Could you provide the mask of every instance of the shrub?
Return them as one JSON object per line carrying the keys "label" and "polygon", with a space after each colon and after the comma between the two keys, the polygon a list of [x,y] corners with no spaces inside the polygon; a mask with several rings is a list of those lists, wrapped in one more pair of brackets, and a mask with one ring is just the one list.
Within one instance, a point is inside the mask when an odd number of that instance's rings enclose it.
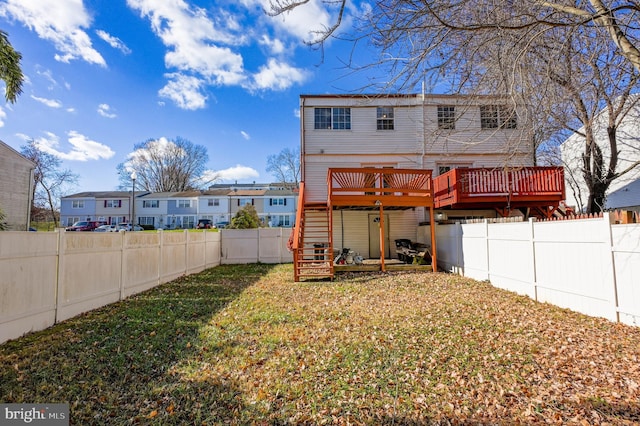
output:
{"label": "shrub", "polygon": [[232,219],[230,224],[227,228],[236,229],[250,229],[259,228],[261,224],[259,217],[253,205],[247,205],[240,209]]}

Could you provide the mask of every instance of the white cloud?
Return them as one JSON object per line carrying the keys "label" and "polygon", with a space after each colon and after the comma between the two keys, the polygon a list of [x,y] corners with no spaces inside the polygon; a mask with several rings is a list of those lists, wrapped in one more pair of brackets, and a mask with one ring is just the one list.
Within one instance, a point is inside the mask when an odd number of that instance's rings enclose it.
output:
{"label": "white cloud", "polygon": [[112,47],[116,49],[121,51],[123,54],[127,55],[131,53],[131,50],[118,38],[113,36],[102,30],[97,30],[96,33],[100,38],[106,42]]}
{"label": "white cloud", "polygon": [[259,42],[262,45],[268,48],[272,54],[283,54],[285,51],[285,47],[281,40],[277,39],[271,39],[268,35],[264,34],[261,38]]}
{"label": "white cloud", "polygon": [[151,158],[157,156],[178,155],[182,155],[183,149],[177,150],[176,145],[173,141],[169,140],[165,137],[160,137],[160,138],[146,142],[143,148],[139,148],[127,155],[130,163],[143,163],[153,159]]}
{"label": "white cloud", "polygon": [[242,136],[245,140],[250,140],[250,136],[247,132],[243,131],[240,132]]}
{"label": "white cloud", "polygon": [[48,70],[41,71],[37,68],[36,73],[41,76],[50,83],[49,89],[51,90],[58,85],[57,81],[54,79],[51,71],[47,69]]}
{"label": "white cloud", "polygon": [[36,146],[43,151],[65,160],[80,161],[107,159],[111,158],[115,153],[111,148],[101,143],[89,139],[85,136],[75,131],[68,131],[68,142],[72,147],[70,151],[66,152],[60,149],[60,140],[58,136],[50,132],[46,132],[46,137],[42,137],[34,139]]}
{"label": "white cloud", "polygon": [[[299,40],[310,41],[315,37],[314,32],[321,31],[331,26],[334,21],[336,9],[329,12],[321,0],[310,0],[309,2],[286,13],[273,18],[273,22],[281,29],[292,35]],[[267,11],[271,10],[270,4],[273,0],[258,0],[262,7]],[[333,17],[331,12],[335,12]]]}
{"label": "white cloud", "polygon": [[261,67],[258,73],[253,76],[253,83],[250,88],[261,90],[267,89],[276,90],[285,90],[297,83],[303,83],[307,78],[307,73],[302,69],[293,67],[285,63],[280,62],[273,58],[271,58],[266,65]]}
{"label": "white cloud", "polygon": [[0,107],[0,127],[4,127],[5,123],[6,115],[6,113],[2,107]]}
{"label": "white cloud", "polygon": [[91,18],[85,9],[82,0],[40,0],[36,1],[14,0],[7,0],[0,5],[0,16],[16,20],[21,22],[30,29],[35,31],[40,38],[50,41],[60,53],[55,55],[56,60],[67,63],[75,59],[81,59],[90,63],[106,66],[106,62],[99,52],[93,48],[90,38],[84,29],[91,25]]}
{"label": "white cloud", "polygon": [[166,74],[172,79],[158,92],[161,97],[170,99],[176,103],[181,109],[194,110],[205,107],[207,96],[202,93],[204,81],[195,77],[178,74]]}
{"label": "white cloud", "polygon": [[111,107],[107,104],[100,104],[98,107],[97,112],[102,116],[106,118],[116,118],[117,116],[115,113],[111,112]]}
{"label": "white cloud", "polygon": [[301,109],[297,108],[295,109],[294,109],[293,113],[294,117],[298,118],[299,120],[300,116],[300,110]]}
{"label": "white cloud", "polygon": [[[127,5],[149,21],[152,29],[166,47],[165,65],[170,72],[166,74],[169,81],[159,92],[159,96],[172,100],[178,107],[191,110],[204,108],[209,99],[205,91],[207,86],[213,85],[226,86],[239,86],[249,90],[283,90],[307,80],[307,73],[303,70],[290,65],[284,61],[271,58],[253,74],[246,70],[240,49],[252,43],[263,46],[270,54],[279,57],[286,55],[287,46],[284,40],[275,36],[270,36],[264,28],[278,24],[283,19],[266,18],[262,9],[267,6],[270,0],[244,0],[239,3],[252,15],[251,27],[244,25],[245,15],[234,15],[218,6],[212,11],[188,3],[184,0],[163,1],[149,0],[127,0]],[[301,31],[297,26],[304,29],[305,36],[313,28],[320,28],[328,22],[330,16],[317,0],[313,0],[291,16],[306,18],[303,24],[295,22],[294,28],[278,31],[284,35]],[[286,17],[287,25],[295,20]]]}
{"label": "white cloud", "polygon": [[259,173],[254,169],[246,166],[236,165],[236,166],[215,172],[219,175],[220,180],[230,181],[250,179],[259,177]]}
{"label": "white cloud", "polygon": [[54,108],[58,108],[62,107],[62,103],[61,102],[57,100],[38,97],[31,95],[31,98],[49,107]]}
{"label": "white cloud", "polygon": [[198,183],[202,184],[203,186],[212,184],[220,180],[220,178],[219,173],[213,170],[205,170],[198,181]]}
{"label": "white cloud", "polygon": [[165,63],[168,68],[174,68],[183,72],[188,71],[197,73],[212,83],[226,85],[236,85],[245,79],[242,56],[221,44],[232,45],[237,45],[244,42],[244,35],[233,30],[240,29],[235,19],[223,11],[219,11],[219,19],[215,21],[207,16],[206,10],[194,6],[190,6],[182,0],[159,2],[155,0],[127,0],[128,6],[139,11],[141,16],[149,18],[153,29],[166,46],[170,49],[165,56]]}

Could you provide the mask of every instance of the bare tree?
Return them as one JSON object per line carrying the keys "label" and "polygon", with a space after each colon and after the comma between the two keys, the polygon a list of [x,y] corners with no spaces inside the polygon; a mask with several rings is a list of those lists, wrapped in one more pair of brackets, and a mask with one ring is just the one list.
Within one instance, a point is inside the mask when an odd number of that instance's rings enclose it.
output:
{"label": "bare tree", "polygon": [[7,102],[15,103],[17,98],[22,92],[22,85],[24,78],[20,65],[20,62],[22,58],[21,54],[15,50],[8,40],[8,34],[0,29],[0,77],[6,84],[5,95]]}
{"label": "bare tree", "polygon": [[[424,45],[427,54],[446,44],[450,36],[490,31],[507,31],[518,32],[525,30],[531,34],[557,27],[577,29],[582,28],[587,37],[592,37],[604,31],[615,45],[620,55],[625,57],[640,72],[640,28],[637,24],[640,11],[640,2],[633,0],[620,1],[614,0],[556,1],[534,0],[460,0],[456,2],[404,0],[378,0],[373,2],[370,12],[362,27],[366,29],[372,20],[378,24],[371,34],[384,27],[385,22],[392,22],[395,31],[412,33],[418,31],[428,34],[431,43]],[[314,32],[309,44],[322,44],[339,30],[350,0],[320,0],[328,9],[335,11],[333,22],[322,30]],[[268,14],[274,16],[284,14],[307,4],[310,0],[271,0]],[[377,40],[378,43],[386,44],[386,41]]]}
{"label": "bare tree", "polygon": [[121,184],[121,189],[125,190],[131,187],[131,172],[136,171],[136,187],[143,191],[158,192],[170,192],[183,191],[203,188],[218,179],[215,173],[205,170],[205,166],[208,160],[207,147],[196,145],[185,139],[178,137],[173,140],[164,138],[156,139],[150,139],[144,142],[136,144],[127,161],[117,166]]}
{"label": "bare tree", "polygon": [[294,184],[296,188],[299,187],[300,177],[300,153],[299,148],[292,149],[288,148],[284,148],[280,153],[269,156],[267,160],[267,172],[271,173],[277,181],[281,182]]}
{"label": "bare tree", "polygon": [[[515,104],[526,104],[533,139],[536,145],[557,153],[558,143],[544,143],[572,133],[580,134],[584,139],[583,149],[577,154],[580,160],[576,178],[585,182],[587,192],[586,211],[594,212],[603,209],[606,192],[612,182],[638,167],[637,163],[620,168],[618,132],[621,123],[633,110],[636,100],[629,95],[638,87],[640,28],[637,24],[640,14],[639,1],[587,0],[581,2],[528,0],[460,0],[455,2],[403,0],[379,0],[372,3],[370,12],[359,17],[349,35],[356,43],[365,39],[380,51],[379,57],[364,67],[385,67],[385,90],[411,90],[422,81],[441,90],[446,82],[449,91],[457,93],[500,93],[512,96]],[[322,0],[323,4],[335,12],[335,23],[316,33],[312,43],[323,44],[330,36],[335,36],[348,4],[347,0]],[[297,0],[276,0],[271,2],[270,15],[285,13],[308,2]],[[598,140],[597,122],[603,117],[602,109],[606,112],[606,138]]]}
{"label": "bare tree", "polygon": [[[57,227],[59,215],[56,213],[59,209],[58,201],[64,194],[69,187],[77,183],[78,175],[67,169],[61,169],[61,165],[62,161],[57,157],[44,151],[40,150],[34,141],[29,141],[27,145],[21,147],[21,154],[35,164],[34,175],[34,186],[33,203],[35,207],[44,208],[50,211],[50,216],[54,222],[55,227]],[[39,210],[32,208],[32,212]]]}

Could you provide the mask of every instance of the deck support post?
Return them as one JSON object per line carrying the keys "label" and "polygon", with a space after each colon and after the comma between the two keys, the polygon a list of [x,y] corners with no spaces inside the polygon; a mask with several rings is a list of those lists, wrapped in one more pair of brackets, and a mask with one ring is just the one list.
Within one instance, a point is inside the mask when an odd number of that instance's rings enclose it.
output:
{"label": "deck support post", "polygon": [[438,272],[437,265],[437,255],[436,242],[435,229],[436,225],[435,214],[433,204],[429,205],[430,223],[431,250],[432,272]]}
{"label": "deck support post", "polygon": [[[385,246],[384,242],[385,238],[385,231],[384,233],[385,225],[384,221],[383,206],[380,202],[379,207],[380,221],[379,219],[380,231],[380,259],[381,271],[385,273]],[[378,202],[375,203],[378,204]]]}

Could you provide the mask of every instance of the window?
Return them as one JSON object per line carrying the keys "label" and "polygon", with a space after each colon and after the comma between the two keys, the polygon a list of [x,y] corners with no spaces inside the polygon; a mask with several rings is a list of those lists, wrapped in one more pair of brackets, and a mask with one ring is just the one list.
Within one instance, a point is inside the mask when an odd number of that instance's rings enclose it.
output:
{"label": "window", "polygon": [[143,200],[143,208],[159,208],[159,200]]}
{"label": "window", "polygon": [[289,215],[272,215],[270,220],[269,223],[271,227],[291,227],[291,219]]}
{"label": "window", "polygon": [[105,200],[104,203],[104,207],[107,208],[120,208],[121,206],[121,200]]}
{"label": "window", "polygon": [[219,206],[219,199],[213,199],[211,198],[207,200],[209,208],[210,207],[215,206]]}
{"label": "window", "polygon": [[154,225],[154,217],[138,217],[138,224],[143,225]]}
{"label": "window", "polygon": [[254,199],[248,198],[244,198],[242,199],[238,199],[238,206],[254,205],[253,200]]}
{"label": "window", "polygon": [[314,129],[351,130],[351,112],[350,108],[314,108]]}
{"label": "window", "polygon": [[84,208],[85,202],[84,204],[84,200],[72,200],[72,208],[76,209],[80,209]]}
{"label": "window", "polygon": [[394,107],[377,107],[377,130],[394,130]]}
{"label": "window", "polygon": [[482,129],[495,129],[500,128],[513,129],[517,128],[517,117],[513,108],[499,105],[486,105],[480,106],[481,126]]}
{"label": "window", "polygon": [[178,200],[177,203],[177,207],[180,208],[190,208],[191,206],[191,200]]}
{"label": "window", "polygon": [[460,164],[445,164],[437,165],[438,175],[441,175],[446,173],[453,169],[462,168],[468,168],[472,166],[472,164],[470,163],[464,163]]}
{"label": "window", "polygon": [[455,129],[455,106],[438,106],[438,129]]}
{"label": "window", "polygon": [[282,206],[286,206],[286,199],[284,198],[274,198],[270,199],[270,204],[271,206],[275,206],[279,205]]}

